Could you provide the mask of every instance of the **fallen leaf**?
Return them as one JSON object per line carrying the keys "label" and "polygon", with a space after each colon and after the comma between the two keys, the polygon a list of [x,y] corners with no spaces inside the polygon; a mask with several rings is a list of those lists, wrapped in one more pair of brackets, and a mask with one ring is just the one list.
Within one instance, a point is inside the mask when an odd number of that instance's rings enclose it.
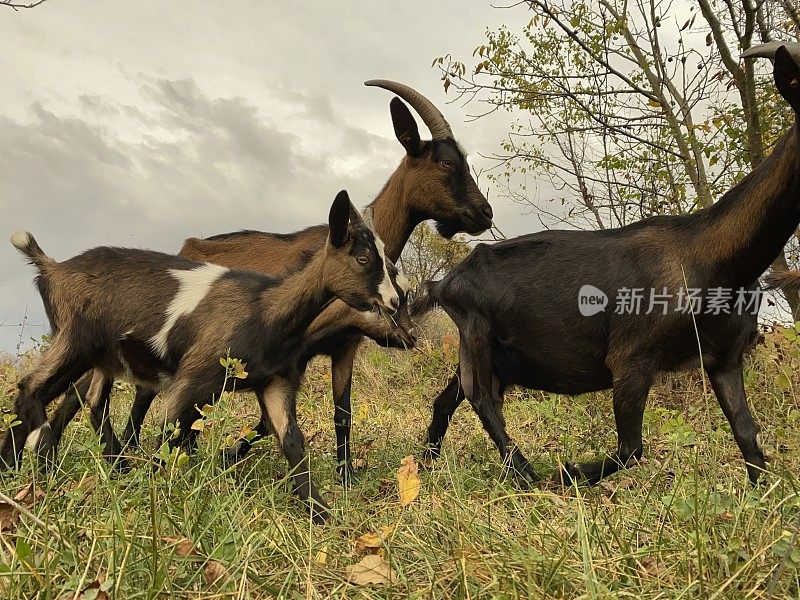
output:
{"label": "fallen leaf", "polygon": [[96,486],[96,476],[84,474],[79,481],[73,481],[69,488],[70,492],[72,490],[80,489],[88,492]]}
{"label": "fallen leaf", "polygon": [[97,577],[99,578],[91,583],[78,593],[71,592],[61,597],[61,600],[110,600],[110,597],[103,584],[105,581],[105,577]]}
{"label": "fallen leaf", "polygon": [[418,496],[420,489],[420,481],[418,473],[418,466],[412,454],[402,459],[400,467],[397,472],[397,476],[399,496],[401,506],[405,507],[412,503]]}
{"label": "fallen leaf", "polygon": [[395,526],[384,526],[377,532],[370,532],[362,535],[357,538],[354,547],[355,554],[380,554],[379,549],[383,546],[385,541],[393,532]]}
{"label": "fallen leaf", "polygon": [[184,538],[168,537],[162,537],[161,540],[171,546],[175,546],[175,554],[180,557],[184,557],[194,553],[194,544],[190,539],[183,537]]}
{"label": "fallen leaf", "polygon": [[382,585],[386,584],[391,585],[395,579],[395,575],[387,562],[382,556],[370,554],[366,556],[359,562],[346,568],[347,581],[359,585]]}
{"label": "fallen leaf", "polygon": [[658,577],[659,573],[662,571],[662,567],[656,559],[652,557],[645,557],[639,562],[641,574],[648,576],[654,577]]}
{"label": "fallen leaf", "polygon": [[316,564],[323,565],[327,564],[328,556],[327,546],[324,546],[316,555],[314,561]]}
{"label": "fallen leaf", "polygon": [[15,526],[19,519],[19,511],[14,507],[6,502],[0,502],[0,531],[6,531],[10,530]]}
{"label": "fallen leaf", "polygon": [[36,501],[40,500],[45,497],[45,493],[40,487],[36,486],[31,482],[20,490],[13,498],[15,501],[28,508],[32,507]]}
{"label": "fallen leaf", "polygon": [[372,553],[373,550],[378,549],[382,546],[382,541],[378,534],[370,532],[362,535],[357,538],[355,543],[354,550],[357,554]]}
{"label": "fallen leaf", "polygon": [[207,563],[203,575],[207,585],[212,585],[221,579],[227,576],[227,571],[221,563],[212,560]]}

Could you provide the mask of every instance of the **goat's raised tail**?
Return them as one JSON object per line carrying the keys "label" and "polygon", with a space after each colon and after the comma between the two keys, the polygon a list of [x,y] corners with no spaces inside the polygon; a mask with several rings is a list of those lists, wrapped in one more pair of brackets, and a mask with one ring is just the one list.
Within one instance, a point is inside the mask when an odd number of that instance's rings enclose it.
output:
{"label": "goat's raised tail", "polygon": [[53,259],[46,255],[36,241],[32,234],[26,231],[19,231],[12,235],[11,240],[12,245],[20,252],[28,258],[30,262],[41,270],[42,268],[55,263]]}
{"label": "goat's raised tail", "polygon": [[422,286],[424,291],[415,298],[411,303],[409,307],[409,311],[412,318],[421,316],[437,307],[440,302],[439,295],[441,280],[437,281],[427,280]]}
{"label": "goat's raised tail", "polygon": [[773,290],[778,289],[786,291],[791,291],[795,292],[800,291],[800,270],[774,270],[770,273],[762,278],[767,290]]}

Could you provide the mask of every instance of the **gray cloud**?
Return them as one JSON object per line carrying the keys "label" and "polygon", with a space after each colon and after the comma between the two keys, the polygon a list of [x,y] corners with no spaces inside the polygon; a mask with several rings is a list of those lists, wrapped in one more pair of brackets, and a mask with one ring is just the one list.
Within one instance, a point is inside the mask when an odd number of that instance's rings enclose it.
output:
{"label": "gray cloud", "polygon": [[[68,2],[53,2],[20,14],[0,13],[0,35],[15,52],[0,54],[0,66],[6,82],[0,116],[0,230],[2,237],[22,228],[31,230],[48,253],[62,259],[99,244],[147,247],[174,253],[185,237],[249,228],[288,232],[323,220],[336,191],[347,188],[357,205],[371,201],[402,156],[388,117],[389,92],[363,87],[363,80],[381,76],[411,83],[438,104],[469,151],[491,153],[507,128],[504,120],[465,124],[464,108],[448,104],[435,71],[428,69],[433,56],[451,51],[466,58],[481,40],[484,27],[513,16],[480,4],[466,12],[457,0],[431,4],[358,2],[317,5],[270,2],[241,2],[235,11],[215,5],[196,6],[184,0],[164,4],[148,1],[127,5],[99,2],[91,12],[78,11]],[[0,351],[14,349],[25,313],[32,326],[22,332],[23,339],[46,332],[41,303],[31,284],[33,270],[0,238]],[[538,228],[534,218],[521,222],[518,208],[495,203],[496,220],[507,234]]]}

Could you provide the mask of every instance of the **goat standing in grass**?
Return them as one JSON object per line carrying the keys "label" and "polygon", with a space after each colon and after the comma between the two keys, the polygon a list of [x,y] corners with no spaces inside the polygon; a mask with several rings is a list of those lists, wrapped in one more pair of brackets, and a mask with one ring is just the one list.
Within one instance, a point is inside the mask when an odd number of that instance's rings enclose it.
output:
{"label": "goat standing in grass", "polygon": [[[757,440],[758,428],[747,405],[743,381],[743,355],[757,337],[757,311],[735,311],[733,296],[718,315],[676,311],[680,291],[698,289],[707,300],[715,288],[758,293],[758,278],[778,255],[800,221],[800,44],[768,44],[745,52],[744,56],[773,56],[776,87],[795,113],[796,122],[777,144],[774,152],[713,206],[689,215],[653,217],[622,228],[597,231],[547,231],[475,248],[471,255],[439,282],[428,283],[428,291],[415,306],[420,312],[437,302],[458,325],[460,336],[460,369],[434,401],[434,414],[427,433],[431,458],[437,456],[451,416],[466,395],[502,456],[526,484],[537,480],[537,474],[507,434],[501,410],[504,391],[510,384],[571,395],[613,388],[613,407],[618,439],[616,451],[599,461],[567,465],[553,475],[558,481],[577,479],[594,483],[641,457],[643,413],[651,384],[658,373],[680,370],[701,362],[745,460],[749,479],[755,483],[766,464]],[[614,307],[622,290],[667,290],[673,299],[665,310],[618,315]],[[590,284],[608,295],[607,309],[586,317],[579,312],[579,289]]]}
{"label": "goat standing in grass", "polygon": [[[492,209],[471,175],[464,152],[455,140],[450,126],[435,106],[419,92],[403,84],[386,80],[370,80],[365,85],[385,88],[403,98],[420,116],[431,133],[431,141],[421,140],[416,122],[410,111],[398,97],[391,100],[390,109],[395,134],[407,154],[366,212],[376,232],[385,243],[386,256],[391,261],[397,261],[413,229],[422,221],[433,219],[440,234],[448,238],[461,231],[478,235],[492,225]],[[351,389],[354,358],[364,334],[385,346],[414,346],[409,322],[400,320],[407,314],[402,304],[397,323],[354,311],[341,302],[335,302],[311,324],[308,333],[314,340],[307,348],[309,359],[319,353],[331,356],[338,475],[344,484],[353,479],[350,446],[351,416]],[[295,268],[325,243],[327,228],[321,225],[290,234],[244,231],[218,235],[205,239],[189,238],[179,254],[194,260],[276,275]],[[143,420],[156,394],[140,385],[123,438],[125,444],[136,445]],[[66,424],[74,417],[89,386],[88,377],[77,385],[77,394],[72,389],[51,419],[54,433],[58,439]],[[243,439],[225,454],[229,463],[243,458],[251,447],[250,441]],[[254,429],[260,437],[267,433],[268,424],[263,418]],[[286,389],[291,393],[301,384],[298,380]],[[102,417],[93,414],[92,423],[99,423]],[[114,437],[114,448],[120,446]]]}
{"label": "goat standing in grass", "polygon": [[11,242],[40,270],[36,281],[54,334],[51,346],[44,352],[37,368],[21,380],[14,406],[19,422],[7,432],[0,450],[0,459],[6,466],[17,466],[23,446],[29,441],[40,457],[47,458],[54,445],[45,412],[46,406],[89,369],[95,370],[89,402],[107,404],[111,380],[126,374],[152,388],[166,391],[166,422],[179,424],[179,433],[169,438],[169,444],[193,448],[197,433],[189,427],[198,417],[197,406],[212,401],[221,384],[219,358],[229,353],[246,362],[247,377],[236,385],[240,389],[253,389],[280,442],[293,473],[295,489],[302,498],[311,500],[315,522],[327,519],[327,507],[311,481],[305,459],[304,440],[296,421],[291,397],[284,393],[287,380],[293,380],[309,324],[336,297],[361,312],[377,307],[396,309],[400,301],[389,277],[382,246],[344,193],[340,193],[330,207],[328,240],[295,272],[281,279],[150,251],[100,247],[59,263],[45,255],[29,232],[15,233]]}

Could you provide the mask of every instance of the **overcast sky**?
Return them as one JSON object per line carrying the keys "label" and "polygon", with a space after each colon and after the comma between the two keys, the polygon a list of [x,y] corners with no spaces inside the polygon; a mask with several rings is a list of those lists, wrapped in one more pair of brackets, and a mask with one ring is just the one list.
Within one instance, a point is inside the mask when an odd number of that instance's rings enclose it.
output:
{"label": "overcast sky", "polygon": [[[528,20],[524,10],[495,10],[488,2],[455,0],[388,2],[371,1],[198,3],[184,0],[126,2],[51,0],[32,10],[16,12],[0,6],[1,69],[0,116],[0,351],[15,351],[17,342],[48,331],[40,300],[31,283],[34,272],[5,240],[17,229],[31,230],[47,253],[60,260],[96,245],[122,245],[176,252],[185,238],[247,228],[286,232],[324,221],[336,191],[345,188],[359,207],[371,201],[404,154],[393,134],[388,107],[391,93],[361,85],[367,78],[393,78],[419,89],[439,106],[477,166],[489,164],[476,155],[496,151],[510,119],[506,114],[467,123],[468,109],[448,103],[436,70],[429,68],[433,58],[447,52],[466,60],[482,40],[485,28],[506,22],[517,27]],[[509,235],[539,229],[538,220],[490,191],[498,226]]]}

